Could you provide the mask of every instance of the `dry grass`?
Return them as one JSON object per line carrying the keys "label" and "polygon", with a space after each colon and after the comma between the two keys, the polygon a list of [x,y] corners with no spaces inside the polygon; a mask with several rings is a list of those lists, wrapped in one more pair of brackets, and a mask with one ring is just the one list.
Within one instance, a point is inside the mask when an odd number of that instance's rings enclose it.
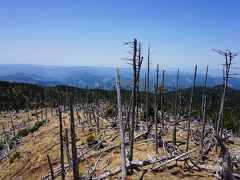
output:
{"label": "dry grass", "polygon": [[[41,179],[49,173],[49,169],[46,156],[48,153],[53,164],[53,168],[55,169],[60,165],[59,158],[59,140],[58,117],[51,117],[46,125],[42,126],[38,131],[23,138],[21,145],[15,150],[21,153],[21,157],[10,164],[8,159],[6,159],[0,163],[0,179]],[[141,169],[141,171],[136,171],[127,179],[139,179],[144,171],[148,171],[143,177],[143,179],[169,179],[173,180],[182,178],[187,179],[215,179],[210,174],[210,172],[203,171],[191,173],[188,169],[186,169],[182,162],[174,162],[167,165],[165,169],[156,173],[151,171],[151,166],[147,166]],[[120,166],[121,164],[120,148],[116,148],[111,151],[103,155],[102,156],[98,166],[96,174],[99,175],[105,171],[114,169]],[[109,139],[118,132],[113,129],[97,134],[91,132],[86,128],[83,133],[82,128],[76,128],[77,140],[78,140],[77,145],[81,145],[84,143],[86,136],[92,133],[97,136],[100,136],[107,141],[102,144],[105,146],[112,144],[118,144],[120,141],[119,137],[110,142]],[[134,159],[136,160],[147,159],[155,156],[154,144],[151,142],[144,142],[140,140],[134,144]],[[79,165],[81,174],[87,174],[87,167],[93,166],[97,157],[93,157],[83,162],[80,162]],[[25,112],[14,121],[15,125],[23,123],[27,119],[27,114]],[[218,154],[215,152],[210,152],[211,158],[206,162],[210,165],[214,165]],[[3,124],[8,131],[11,127],[6,121],[2,114],[0,117],[0,125]],[[64,126],[69,128],[69,118],[67,113],[63,113]],[[184,132],[178,130],[178,140],[184,140],[185,138]],[[67,179],[73,179],[72,174],[70,169],[67,170]],[[197,150],[191,155],[194,159],[199,155]],[[167,139],[171,139],[171,132],[168,132],[164,138]],[[164,153],[161,148],[159,152],[159,157],[163,156]],[[197,146],[193,143],[190,143],[190,149],[194,148]],[[109,160],[109,165],[102,169],[102,168]],[[238,147],[237,145],[232,145],[230,149]],[[182,146],[180,148],[182,152],[186,146]],[[115,177],[120,177],[122,173],[118,173]],[[33,119],[31,123],[33,123],[37,120]],[[88,148],[85,148],[80,151],[86,150]],[[114,180],[114,177],[109,178]],[[88,154],[94,153],[93,151]],[[56,179],[60,179],[60,175],[59,177]]]}

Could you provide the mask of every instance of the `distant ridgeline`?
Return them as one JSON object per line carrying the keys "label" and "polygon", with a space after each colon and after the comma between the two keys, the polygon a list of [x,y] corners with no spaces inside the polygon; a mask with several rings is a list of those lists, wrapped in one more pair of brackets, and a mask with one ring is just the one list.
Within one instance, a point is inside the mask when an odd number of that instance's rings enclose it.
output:
{"label": "distant ridgeline", "polygon": [[[98,88],[102,89],[113,90],[115,85],[115,76],[116,68],[112,67],[83,67],[85,66],[73,67],[50,66],[38,65],[16,64],[8,65],[0,64],[0,81],[16,82],[23,83],[28,83],[35,84],[43,86],[48,86],[66,85],[75,87],[86,88]],[[179,83],[179,88],[187,88],[192,86],[193,72],[187,69],[180,70]],[[130,90],[132,85],[132,68],[120,68],[121,80],[121,84],[122,88]],[[222,84],[222,71],[216,72],[210,68],[207,84],[208,87],[213,87]],[[167,90],[173,90],[173,85],[176,81],[176,71],[170,70],[165,70],[165,86]],[[204,83],[205,73],[205,69],[203,70],[199,69],[197,74],[196,85],[201,87]],[[150,68],[150,91],[154,92],[154,84],[156,81],[155,68]],[[140,74],[140,90],[144,91],[144,82],[146,71],[143,67]],[[229,86],[236,89],[240,89],[240,80],[236,79],[230,79]],[[160,70],[160,79],[162,74]]]}
{"label": "distant ridgeline", "polygon": [[[96,102],[101,101],[107,102],[114,108],[116,108],[117,101],[116,94],[114,90],[109,91],[100,89],[82,89],[74,87],[67,86],[63,86],[47,87],[23,83],[12,83],[8,82],[0,81],[0,111],[14,110],[27,109],[27,108],[34,109],[35,107],[42,108],[46,106],[51,107],[58,107],[58,105],[64,105],[68,106],[69,97],[73,97],[74,104],[77,104],[87,102]],[[231,121],[235,121],[235,120],[240,118],[240,90],[230,89],[230,87],[227,91],[226,104],[225,108],[224,115],[226,122],[225,126],[232,126]],[[207,88],[206,92],[207,98],[207,116],[213,119],[216,119],[219,110],[220,100],[222,90],[222,86],[217,86],[212,88]],[[179,92],[179,97],[178,101],[181,102],[180,115],[185,114],[188,110],[190,95],[191,87],[186,89],[181,89]],[[202,87],[196,87],[195,92],[193,104],[193,114],[196,120],[200,116],[202,99]],[[169,112],[173,112],[173,104],[175,95],[173,91],[168,91],[164,93],[164,100],[163,104],[165,109]],[[127,90],[122,90],[122,99],[123,105],[128,105],[131,95],[131,91]],[[145,100],[145,96],[144,92],[140,92],[139,100],[143,105]],[[150,92],[150,104],[151,104],[149,108],[153,108],[154,100],[154,95]]]}

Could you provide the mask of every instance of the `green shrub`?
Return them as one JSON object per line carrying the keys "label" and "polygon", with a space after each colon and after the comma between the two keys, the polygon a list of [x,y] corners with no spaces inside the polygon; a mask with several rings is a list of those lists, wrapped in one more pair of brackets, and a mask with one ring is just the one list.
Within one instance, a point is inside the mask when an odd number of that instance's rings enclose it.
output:
{"label": "green shrub", "polygon": [[32,127],[23,129],[21,130],[17,133],[17,137],[20,138],[27,136],[29,133],[33,133],[37,131],[41,126],[43,126],[46,121],[44,120],[40,121],[35,122],[35,123]]}
{"label": "green shrub", "polygon": [[18,151],[15,152],[10,156],[9,161],[11,165],[17,157],[19,159],[21,155],[20,152],[16,152]]}
{"label": "green shrub", "polygon": [[91,134],[92,135],[88,135],[86,139],[86,143],[88,144],[92,143],[95,139],[95,137]]}
{"label": "green shrub", "polygon": [[109,107],[106,109],[105,116],[106,117],[114,117],[115,113],[114,109],[112,108],[114,107]]}
{"label": "green shrub", "polygon": [[0,143],[0,151],[4,149],[4,144],[2,143]]}

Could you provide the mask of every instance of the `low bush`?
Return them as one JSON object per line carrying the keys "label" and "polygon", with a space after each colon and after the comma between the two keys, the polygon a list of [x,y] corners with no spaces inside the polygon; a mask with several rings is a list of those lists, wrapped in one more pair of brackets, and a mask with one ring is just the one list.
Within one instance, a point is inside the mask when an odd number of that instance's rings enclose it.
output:
{"label": "low bush", "polygon": [[86,139],[86,143],[89,144],[91,144],[95,139],[95,137],[91,134],[92,135],[88,135]]}
{"label": "low bush", "polygon": [[21,155],[20,152],[16,152],[18,151],[15,152],[10,156],[9,161],[11,165],[14,161],[14,160],[18,158],[19,159]]}
{"label": "low bush", "polygon": [[4,144],[2,143],[0,143],[0,151],[4,149]]}
{"label": "low bush", "polygon": [[105,112],[105,117],[114,117],[115,116],[115,112],[113,107],[108,107]]}
{"label": "low bush", "polygon": [[35,123],[32,127],[23,129],[21,130],[17,133],[17,137],[20,138],[27,136],[29,133],[33,133],[37,131],[41,126],[43,126],[46,121],[44,120],[40,121],[35,122]]}

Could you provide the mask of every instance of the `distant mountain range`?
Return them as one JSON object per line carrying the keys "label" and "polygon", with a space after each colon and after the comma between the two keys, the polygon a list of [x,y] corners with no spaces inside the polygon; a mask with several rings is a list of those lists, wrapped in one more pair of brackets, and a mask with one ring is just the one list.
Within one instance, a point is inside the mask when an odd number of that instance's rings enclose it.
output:
{"label": "distant mountain range", "polygon": [[[83,88],[94,88],[109,89],[113,89],[115,84],[115,73],[117,68],[111,67],[98,67],[76,66],[56,66],[38,65],[16,64],[0,64],[0,81],[18,82],[35,84],[45,86],[67,85],[72,86]],[[127,89],[131,89],[132,79],[132,68],[119,68],[121,76],[121,84],[122,88]],[[193,72],[181,70],[180,73],[180,88],[192,87]],[[169,90],[173,88],[173,84],[175,83],[176,79],[176,72],[171,70],[165,70],[165,85]],[[217,75],[215,70],[211,75],[211,69],[210,69],[208,81],[207,86],[211,87],[219,85],[222,83],[222,79],[221,74]],[[202,70],[197,74],[197,79],[196,86],[202,86],[204,82],[205,75]],[[150,89],[153,90],[154,85],[156,77],[155,76],[155,69],[152,68],[150,74]],[[230,79],[230,87],[237,89],[240,89],[240,80],[236,79]],[[143,90],[144,88],[144,77],[147,69],[142,69],[141,73],[140,84],[140,89]],[[160,84],[161,82],[161,76],[160,78]]]}

